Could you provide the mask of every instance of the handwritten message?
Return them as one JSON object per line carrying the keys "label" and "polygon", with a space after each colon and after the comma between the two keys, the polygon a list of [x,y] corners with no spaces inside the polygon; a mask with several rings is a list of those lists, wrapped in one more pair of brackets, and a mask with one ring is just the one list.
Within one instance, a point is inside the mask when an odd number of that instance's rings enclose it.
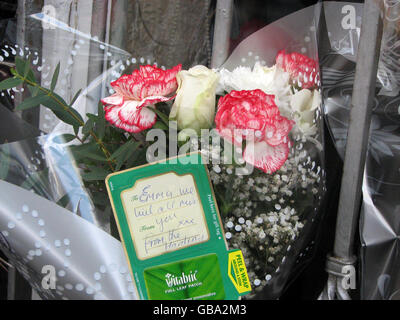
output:
{"label": "handwritten message", "polygon": [[159,176],[138,180],[132,188],[122,192],[121,197],[135,246],[137,257],[142,260],[180,249],[209,240],[209,235],[203,210],[193,176],[189,174],[181,176],[171,172]]}

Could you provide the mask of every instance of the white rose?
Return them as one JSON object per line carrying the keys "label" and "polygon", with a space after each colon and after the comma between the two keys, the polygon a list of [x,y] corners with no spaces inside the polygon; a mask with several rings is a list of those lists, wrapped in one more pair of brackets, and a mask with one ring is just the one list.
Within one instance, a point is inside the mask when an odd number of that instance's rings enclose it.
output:
{"label": "white rose", "polygon": [[216,92],[216,88],[219,78],[218,74],[204,66],[199,65],[186,70],[180,71],[177,75],[178,88],[176,97],[169,116],[170,120],[176,121],[179,130],[188,129],[192,129],[198,133],[200,133],[200,129],[207,129],[212,126],[215,114]]}
{"label": "white rose", "polygon": [[312,91],[308,89],[304,89],[297,92],[291,97],[290,104],[291,108],[294,113],[297,125],[304,134],[309,135],[314,135],[317,130],[316,126],[314,122],[315,116],[315,111],[319,106],[321,102],[321,98],[320,94],[318,90],[314,90]]}

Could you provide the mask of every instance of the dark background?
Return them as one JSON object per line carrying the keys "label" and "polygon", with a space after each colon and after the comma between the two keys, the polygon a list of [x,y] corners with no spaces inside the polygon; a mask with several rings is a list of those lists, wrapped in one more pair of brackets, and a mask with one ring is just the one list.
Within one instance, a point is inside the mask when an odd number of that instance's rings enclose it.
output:
{"label": "dark background", "polygon": [[[6,25],[5,19],[9,19],[14,17],[17,7],[16,1],[8,0],[2,0],[0,3],[0,42],[3,37],[4,29]],[[8,273],[0,267],[0,300],[6,299],[7,293],[7,277]],[[1,66],[0,73],[0,79],[3,80],[4,74],[4,70]],[[1,125],[0,130],[0,143],[3,137],[1,127],[4,125]],[[6,259],[4,255],[0,250],[0,258]],[[3,107],[3,105],[0,105],[1,110]]]}
{"label": "dark background", "polygon": [[[328,193],[325,205],[325,209],[321,217],[320,228],[314,239],[315,245],[310,256],[311,262],[294,278],[290,282],[281,299],[316,299],[326,283],[327,276],[324,270],[325,258],[327,253],[331,251],[333,246],[336,215],[342,165],[341,161],[335,149],[327,131],[326,132],[326,166]],[[313,0],[234,0],[235,5],[231,37],[231,49],[252,33],[270,23],[284,16],[318,2]],[[0,0],[0,42],[3,41],[4,32],[8,19],[15,17],[17,6],[16,1],[10,0]],[[2,123],[0,127],[0,144],[13,139],[13,132],[3,124],[8,122],[2,115],[2,110],[6,105],[11,106],[5,101],[0,101],[0,114]],[[0,300],[6,299],[7,289],[7,272],[0,268]],[[0,65],[0,79],[7,77],[7,69]],[[0,257],[5,258],[1,251]]]}

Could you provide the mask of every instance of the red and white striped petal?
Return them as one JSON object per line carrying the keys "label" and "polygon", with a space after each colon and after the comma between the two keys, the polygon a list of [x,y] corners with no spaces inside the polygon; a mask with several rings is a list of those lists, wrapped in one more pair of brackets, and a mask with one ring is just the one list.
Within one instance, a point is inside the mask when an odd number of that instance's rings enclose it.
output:
{"label": "red and white striped petal", "polygon": [[277,116],[273,124],[274,125],[266,125],[265,132],[265,139],[269,145],[274,146],[275,146],[279,145],[283,143],[287,143],[287,137],[294,124],[294,121],[293,121],[281,116]]}
{"label": "red and white striped petal", "polygon": [[126,123],[130,125],[137,125],[137,121],[139,108],[138,109],[139,101],[133,100],[127,100],[121,107],[119,110],[118,115],[122,122]]}
{"label": "red and white striped petal", "polygon": [[110,84],[117,94],[127,98],[130,99],[139,100],[140,89],[143,82],[141,79],[137,79],[137,77],[133,77],[132,75],[123,75],[118,79],[110,83]]}
{"label": "red and white striped petal", "polygon": [[220,129],[216,128],[217,131],[220,136],[234,145],[237,146],[241,147],[242,146],[243,138],[243,130],[239,129],[232,129],[226,128]]}
{"label": "red and white striped petal", "polygon": [[163,70],[154,66],[146,65],[148,66],[141,66],[139,70],[135,70],[131,75],[124,75],[115,81],[111,82],[111,85],[118,94],[128,99],[140,101],[150,96],[168,96],[172,94],[176,91],[178,85],[177,84],[176,75],[181,69],[181,65],[178,65],[171,69]]}
{"label": "red and white striped petal", "polygon": [[140,102],[138,106],[140,108],[155,104],[159,102],[164,102],[169,101],[175,98],[177,96],[175,95],[170,97],[160,96],[152,96],[145,98],[141,101]]}
{"label": "red and white striped petal", "polygon": [[292,80],[297,82],[297,85],[304,89],[311,88],[319,85],[319,79],[318,66],[316,61],[302,54],[295,52],[290,53],[286,53],[284,49],[278,52],[276,59],[276,65],[280,68],[289,73]]}
{"label": "red and white striped petal", "polygon": [[106,112],[110,109],[116,107],[115,105],[104,105],[104,111]]}
{"label": "red and white striped petal", "polygon": [[270,146],[265,140],[260,142],[248,142],[245,149],[243,153],[243,159],[248,163],[260,169],[266,173],[270,174],[280,169],[282,165],[286,162],[289,152],[289,147],[287,143],[283,143],[277,146]]}
{"label": "red and white striped petal", "polygon": [[134,125],[139,127],[143,129],[143,130],[152,127],[156,121],[156,114],[150,109],[146,107],[142,108],[138,108],[138,101],[129,101],[124,104],[119,111],[119,117],[121,121],[129,125]]}
{"label": "red and white striped petal", "polygon": [[171,93],[176,91],[177,87],[178,87],[177,83],[178,82],[174,79],[167,82],[163,82],[155,80],[153,81],[148,81],[142,85],[141,91],[140,92],[140,96],[142,99],[147,98],[153,96],[167,96],[171,95]]}
{"label": "red and white striped petal", "polygon": [[117,106],[115,107],[109,108],[106,110],[105,117],[107,121],[108,121],[115,126],[128,132],[136,133],[140,132],[144,129],[138,128],[140,127],[134,125],[130,125],[121,121],[119,117],[119,111],[120,111],[122,107],[121,106]]}
{"label": "red and white striped petal", "polygon": [[123,96],[117,93],[116,93],[112,95],[101,99],[101,101],[103,104],[104,105],[108,105],[119,106],[123,104],[124,100]]}
{"label": "red and white striped petal", "polygon": [[157,118],[156,113],[151,110],[151,109],[147,107],[141,108],[143,109],[138,110],[139,118],[138,116],[138,121],[135,125],[139,126],[142,130],[150,128],[156,123]]}
{"label": "red and white striped petal", "polygon": [[118,127],[123,130],[129,132],[133,133],[137,133],[143,131],[143,129],[133,125],[129,125],[125,123],[121,122]]}

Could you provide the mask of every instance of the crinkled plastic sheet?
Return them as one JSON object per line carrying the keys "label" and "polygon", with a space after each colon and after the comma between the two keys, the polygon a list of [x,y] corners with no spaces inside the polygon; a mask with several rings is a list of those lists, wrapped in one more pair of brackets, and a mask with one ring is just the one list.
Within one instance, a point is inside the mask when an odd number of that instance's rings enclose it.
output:
{"label": "crinkled plastic sheet", "polygon": [[[374,102],[368,150],[362,191],[363,199],[360,221],[361,251],[361,299],[399,299],[400,285],[399,268],[399,205],[400,179],[399,163],[400,159],[400,105],[399,87],[400,67],[399,63],[400,51],[400,39],[399,26],[400,2],[396,0],[384,1],[385,19],[376,91]],[[344,5],[331,2],[324,3],[328,28],[330,44],[330,50],[320,57],[322,74],[324,110],[329,128],[339,153],[343,159],[346,141],[354,76],[358,42],[362,12],[362,4],[348,3],[356,9],[357,21],[356,29],[338,32],[338,24],[331,23],[340,15],[340,7]]]}
{"label": "crinkled plastic sheet", "polygon": [[[61,133],[71,132],[69,127],[59,121],[49,110],[42,108],[40,112],[40,136],[27,139],[26,130],[37,135],[26,122],[16,121],[7,109],[2,122],[7,123],[13,119],[15,134],[9,135],[14,142],[1,145],[0,151],[1,199],[1,245],[9,260],[24,276],[42,298],[51,299],[136,299],[135,291],[121,243],[110,235],[110,212],[105,213],[93,204],[93,195],[85,188],[74,158],[66,146],[54,139]],[[0,62],[13,63],[15,57],[26,58],[32,56],[32,67],[41,80],[43,86],[49,86],[56,65],[60,60],[60,81],[55,89],[66,101],[70,101],[77,90],[83,88],[74,106],[83,116],[97,109],[99,99],[108,92],[108,83],[121,75],[122,71],[137,60],[124,50],[100,41],[98,37],[72,27],[73,23],[49,18],[47,21],[41,12],[24,17],[32,29],[24,36],[29,39],[34,38],[35,33],[43,34],[43,46],[39,49],[36,44],[23,46],[12,37],[19,21],[15,20],[8,21],[6,33],[0,48]],[[42,287],[43,269],[47,265],[55,268],[57,280],[55,289],[49,290]],[[24,92],[19,88],[1,93],[3,103],[9,96],[16,104],[24,98]],[[24,140],[16,141],[18,136]]]}
{"label": "crinkled plastic sheet", "polygon": [[[314,243],[313,239],[320,220],[323,214],[322,208],[325,191],[325,178],[323,144],[323,125],[320,110],[317,110],[315,120],[318,128],[316,136],[303,141],[295,136],[293,150],[295,157],[300,157],[303,153],[307,155],[304,161],[297,163],[311,172],[315,172],[319,177],[315,186],[318,190],[316,196],[309,198],[303,203],[297,200],[295,206],[299,216],[304,223],[304,227],[294,241],[283,244],[283,254],[277,255],[278,263],[269,261],[267,256],[263,270],[257,272],[257,263],[252,262],[251,256],[263,256],[262,252],[257,251],[254,244],[249,245],[247,240],[235,244],[234,235],[227,244],[239,246],[249,257],[247,262],[250,273],[256,273],[261,283],[260,287],[253,285],[253,294],[249,297],[259,299],[274,299],[279,298],[288,283],[289,278],[294,277],[309,261],[313,251]],[[251,35],[240,43],[227,60],[222,67],[232,71],[238,66],[253,67],[256,62],[269,67],[275,63],[275,57],[278,50],[284,49],[288,52],[300,52],[318,61],[318,27],[321,5],[317,4],[296,12],[272,23]],[[241,223],[238,217],[233,214],[223,218],[227,221],[232,221],[235,225]],[[243,230],[236,233],[234,228],[226,228],[226,230],[239,238]],[[299,185],[295,192],[300,192],[302,179],[293,181]],[[249,231],[246,240],[252,232]],[[280,204],[272,201],[274,205]],[[283,207],[289,203],[283,203]],[[290,176],[290,172],[286,173]]]}
{"label": "crinkled plastic sheet", "polygon": [[[72,155],[64,145],[55,140],[58,134],[69,132],[70,128],[61,123],[47,110],[41,110],[40,127],[43,131],[41,136],[5,144],[0,147],[1,155],[11,161],[1,161],[0,202],[0,229],[2,249],[7,253],[11,261],[24,275],[43,298],[66,299],[135,299],[134,289],[120,242],[110,235],[110,216],[95,206],[90,191],[86,189]],[[69,59],[62,60],[60,73],[65,75],[65,84],[62,80],[54,90],[69,100],[81,84],[84,89],[73,106],[83,115],[96,110],[99,99],[108,94],[108,83],[141,64],[156,62],[143,57],[134,57],[124,50],[101,41],[56,19],[52,24],[55,28],[42,30],[51,39],[40,49],[29,47],[20,47],[10,43],[2,46],[1,50],[3,59],[18,56],[24,57],[29,53],[42,58],[33,60],[34,69],[41,75],[42,85],[47,85],[57,62],[59,50],[54,44],[63,42],[68,47],[71,43]],[[283,255],[277,266],[273,268],[266,263],[261,284],[255,285],[252,298],[264,298],[275,299],[280,296],[289,279],[309,261],[307,253],[312,251],[314,235],[322,214],[322,204],[325,190],[322,111],[318,108],[316,115],[317,134],[312,140],[302,141],[294,138],[294,154],[299,156],[305,151],[304,165],[318,176],[316,187],[317,191],[307,203],[297,204],[304,226],[296,239],[285,246]],[[283,18],[256,32],[239,45],[223,66],[230,70],[239,65],[252,67],[256,61],[271,66],[278,50],[285,49],[289,52],[297,51],[318,60],[317,36],[321,4],[319,3]],[[46,265],[54,266],[57,273],[57,290],[44,290],[41,284],[42,268]],[[8,91],[16,100],[25,93]],[[40,21],[44,16],[37,14],[28,18]],[[83,73],[90,81],[85,84]]]}

